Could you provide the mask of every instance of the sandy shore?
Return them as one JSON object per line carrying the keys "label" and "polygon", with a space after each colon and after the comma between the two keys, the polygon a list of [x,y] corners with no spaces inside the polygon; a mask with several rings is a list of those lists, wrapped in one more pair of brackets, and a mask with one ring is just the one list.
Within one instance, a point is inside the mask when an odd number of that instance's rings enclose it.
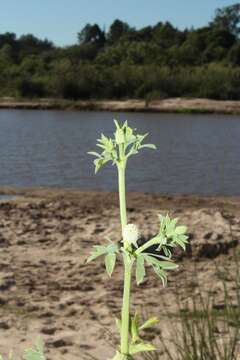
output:
{"label": "sandy shore", "polygon": [[[92,246],[104,242],[107,235],[114,241],[118,241],[120,237],[118,202],[117,193],[94,193],[69,190],[38,189],[20,190],[5,188],[0,190],[0,195],[10,195],[14,198],[0,200],[0,333],[0,353],[5,355],[12,349],[18,354],[28,345],[33,343],[39,333],[46,343],[48,359],[71,360],[87,359],[89,354],[99,360],[103,360],[112,355],[117,336],[114,317],[119,315],[122,289],[122,275],[121,268],[118,264],[111,280],[106,276],[102,260],[86,265],[85,260]],[[138,223],[144,236],[149,237],[158,230],[158,213],[169,211],[171,215],[179,217],[179,221],[188,225],[191,242],[186,254],[175,253],[181,266],[170,275],[168,287],[163,289],[158,279],[149,270],[149,276],[139,288],[133,281],[133,304],[141,313],[144,305],[148,314],[157,316],[161,319],[160,324],[155,331],[146,333],[146,339],[152,339],[157,345],[160,332],[167,337],[171,328],[165,315],[167,310],[173,314],[177,312],[175,292],[177,287],[183,306],[192,294],[199,291],[196,281],[202,284],[203,291],[214,293],[215,305],[222,306],[224,298],[222,286],[216,272],[216,264],[226,266],[230,271],[233,266],[233,251],[240,248],[240,198],[202,198],[195,196],[182,196],[176,197],[134,193],[128,195],[128,207],[129,221]],[[228,284],[230,293],[234,285],[230,279]],[[164,354],[160,354],[160,359],[164,359]]]}
{"label": "sandy shore", "polygon": [[57,99],[20,100],[11,98],[0,98],[0,109],[31,109],[48,110],[52,109],[71,110],[91,110],[95,111],[134,112],[160,112],[183,113],[208,113],[231,114],[240,114],[240,101],[221,101],[205,99],[192,99],[176,98],[150,101],[147,105],[145,100],[137,100],[135,99],[120,101],[103,100],[99,101],[95,100],[83,101],[72,101]]}

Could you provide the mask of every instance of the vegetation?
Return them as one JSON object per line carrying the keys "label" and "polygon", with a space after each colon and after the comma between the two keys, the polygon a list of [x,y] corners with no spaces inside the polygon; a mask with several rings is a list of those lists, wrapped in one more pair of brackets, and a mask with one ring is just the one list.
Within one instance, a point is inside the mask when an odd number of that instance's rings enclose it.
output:
{"label": "vegetation", "polygon": [[148,26],[138,30],[117,19],[113,22],[108,31],[104,31],[96,24],[87,24],[77,35],[78,42],[74,45],[62,48],[57,47],[48,40],[40,40],[31,34],[18,37],[13,33],[0,34],[0,96],[27,97],[49,97],[71,99],[93,99],[156,98],[186,96],[219,99],[240,99],[240,42],[239,35],[240,5],[236,4],[216,11],[216,15],[211,22],[203,28],[179,30],[168,22],[160,22],[153,26]]}
{"label": "vegetation", "polygon": [[101,153],[93,152],[89,153],[95,157],[94,163],[96,172],[105,164],[110,161],[117,166],[118,172],[120,213],[122,232],[122,238],[121,245],[113,242],[109,239],[109,244],[105,245],[96,245],[93,249],[88,261],[94,260],[100,256],[104,256],[106,269],[110,277],[115,267],[117,256],[122,259],[124,266],[124,285],[121,318],[116,320],[117,326],[120,334],[121,342],[120,346],[112,360],[126,360],[132,359],[132,356],[140,352],[150,352],[156,350],[152,344],[144,342],[141,336],[142,330],[150,327],[157,322],[157,318],[151,318],[143,323],[137,314],[130,316],[130,298],[131,282],[133,267],[135,264],[135,274],[137,285],[141,284],[146,274],[144,266],[148,265],[152,268],[162,281],[164,286],[167,279],[167,271],[178,268],[172,258],[172,252],[175,247],[179,246],[185,249],[188,237],[185,234],[187,230],[186,226],[181,226],[177,225],[178,219],[170,219],[168,215],[164,216],[160,215],[160,224],[159,231],[152,239],[148,240],[143,244],[139,243],[140,233],[136,224],[128,224],[126,206],[125,181],[125,173],[127,162],[130,156],[137,154],[141,148],[146,148],[155,149],[154,144],[142,144],[147,135],[141,135],[137,134],[130,128],[126,122],[121,126],[115,120],[116,130],[113,139],[107,137],[102,134],[96,145],[101,149]]}
{"label": "vegetation", "polygon": [[[240,345],[239,341],[240,335],[240,254],[235,254],[234,259],[234,269],[229,270],[226,266],[217,267],[217,272],[224,297],[224,301],[219,304],[215,294],[210,291],[207,295],[202,288],[202,284],[196,281],[195,286],[197,291],[194,290],[187,303],[183,304],[180,295],[176,292],[176,301],[178,304],[178,314],[167,313],[168,317],[174,319],[170,325],[170,335],[168,339],[162,334],[160,338],[162,349],[165,355],[164,359],[169,360],[239,360]],[[144,360],[159,360],[163,358],[156,352],[153,354],[144,354]],[[234,285],[231,290],[229,284],[229,280],[233,281]]]}
{"label": "vegetation", "polygon": [[[42,340],[39,338],[36,343],[35,347],[33,348],[29,348],[25,350],[23,357],[24,360],[46,360],[44,353],[44,349]],[[10,353],[8,359],[9,360],[14,360],[14,356],[13,353]],[[0,360],[4,360],[2,356],[0,354]]]}

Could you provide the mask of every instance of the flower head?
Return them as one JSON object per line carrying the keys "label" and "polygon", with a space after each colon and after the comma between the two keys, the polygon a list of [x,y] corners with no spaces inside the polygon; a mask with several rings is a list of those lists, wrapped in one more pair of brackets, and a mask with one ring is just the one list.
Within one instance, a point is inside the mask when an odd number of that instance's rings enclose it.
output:
{"label": "flower head", "polygon": [[128,244],[129,245],[133,244],[133,245],[137,246],[137,240],[138,240],[140,236],[140,232],[138,226],[134,224],[129,224],[125,226],[123,232],[123,240],[124,244]]}

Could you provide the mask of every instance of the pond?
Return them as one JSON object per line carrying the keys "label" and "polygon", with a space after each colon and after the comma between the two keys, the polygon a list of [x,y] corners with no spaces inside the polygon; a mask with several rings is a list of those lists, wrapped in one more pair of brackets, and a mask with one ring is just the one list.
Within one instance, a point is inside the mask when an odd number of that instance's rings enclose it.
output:
{"label": "pond", "polygon": [[138,191],[177,194],[234,195],[240,195],[240,117],[232,115],[208,115],[140,113],[84,112],[72,111],[0,110],[0,186],[31,187],[55,187],[76,188],[90,190],[117,190],[116,170],[110,165],[103,169],[95,177],[91,156],[87,155],[87,151],[95,150],[96,139],[102,132],[109,136],[114,129],[113,118],[123,120],[128,119],[131,126],[136,127],[140,133],[150,132],[148,141],[157,145],[158,150],[154,151],[146,149],[140,154],[130,159],[127,172],[127,189],[131,191]]}

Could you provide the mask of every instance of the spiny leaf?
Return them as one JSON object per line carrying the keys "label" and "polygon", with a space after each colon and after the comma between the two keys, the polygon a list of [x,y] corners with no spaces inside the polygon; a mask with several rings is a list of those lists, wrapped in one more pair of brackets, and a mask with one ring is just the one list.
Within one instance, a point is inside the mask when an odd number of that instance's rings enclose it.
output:
{"label": "spiny leaf", "polygon": [[170,261],[161,261],[154,257],[155,256],[145,255],[146,260],[152,265],[153,265],[165,270],[170,270],[175,269],[179,266],[178,265]]}
{"label": "spiny leaf", "polygon": [[166,272],[158,267],[155,266],[153,267],[156,274],[158,275],[161,280],[164,287],[166,286],[167,280],[167,276]]}
{"label": "spiny leaf", "polygon": [[88,151],[88,154],[94,156],[98,158],[101,158],[101,155],[99,153],[90,151],[89,153]]}
{"label": "spiny leaf", "polygon": [[87,262],[87,263],[93,260],[94,260],[98,257],[103,255],[107,253],[107,247],[105,246],[97,245],[95,246],[94,246],[90,256],[88,257]]}
{"label": "spiny leaf", "polygon": [[115,266],[116,260],[116,254],[114,253],[110,253],[106,255],[105,260],[105,265],[107,273],[111,278],[111,276]]}
{"label": "spiny leaf", "polygon": [[178,268],[178,265],[172,262],[166,261],[159,261],[158,264],[162,269],[167,270],[172,270]]}
{"label": "spiny leaf", "polygon": [[187,229],[187,227],[185,226],[177,226],[175,230],[175,233],[179,235],[182,235],[186,233]]}
{"label": "spiny leaf", "polygon": [[155,150],[158,148],[153,144],[144,144],[140,146],[140,149],[145,148],[147,148]]}
{"label": "spiny leaf", "polygon": [[134,317],[131,318],[130,329],[131,336],[132,340],[132,343],[134,343],[138,341],[139,339],[139,330],[138,332],[139,324],[139,315],[136,313]]}
{"label": "spiny leaf", "polygon": [[96,245],[94,246],[92,251],[90,255],[87,260],[87,263],[95,259],[100,256],[104,255],[105,254],[113,254],[117,252],[118,250],[118,245],[114,243],[112,243],[106,246],[102,245]]}
{"label": "spiny leaf", "polygon": [[140,326],[139,330],[143,330],[144,329],[149,328],[157,324],[160,321],[155,317],[149,319]]}
{"label": "spiny leaf", "polygon": [[144,278],[146,273],[145,272],[144,260],[144,256],[140,254],[140,255],[137,256],[136,267],[136,280],[138,286],[142,282]]}
{"label": "spiny leaf", "polygon": [[121,334],[122,321],[120,319],[116,318],[115,319],[117,328],[120,334]]}
{"label": "spiny leaf", "polygon": [[141,352],[145,352],[154,351],[156,350],[155,346],[152,346],[154,345],[147,343],[142,343],[144,342],[137,344],[130,344],[129,348],[129,352],[131,355]]}

